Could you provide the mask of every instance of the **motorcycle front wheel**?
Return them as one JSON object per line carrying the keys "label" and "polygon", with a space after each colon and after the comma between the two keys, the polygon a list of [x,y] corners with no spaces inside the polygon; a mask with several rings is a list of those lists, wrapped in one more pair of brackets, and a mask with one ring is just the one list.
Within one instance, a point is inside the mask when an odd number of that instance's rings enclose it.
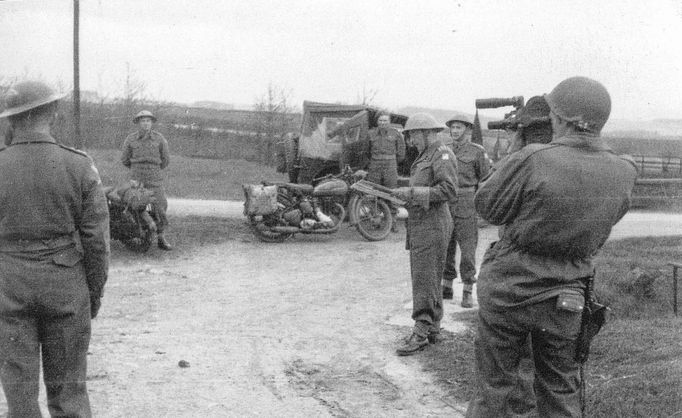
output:
{"label": "motorcycle front wheel", "polygon": [[374,196],[366,195],[359,198],[352,209],[355,211],[356,229],[363,237],[369,241],[379,241],[385,239],[390,233],[393,221],[393,217],[389,206],[385,201]]}
{"label": "motorcycle front wheel", "polygon": [[141,237],[127,238],[122,240],[124,246],[130,250],[135,252],[144,253],[148,251],[153,241],[153,231],[148,228],[144,228]]}

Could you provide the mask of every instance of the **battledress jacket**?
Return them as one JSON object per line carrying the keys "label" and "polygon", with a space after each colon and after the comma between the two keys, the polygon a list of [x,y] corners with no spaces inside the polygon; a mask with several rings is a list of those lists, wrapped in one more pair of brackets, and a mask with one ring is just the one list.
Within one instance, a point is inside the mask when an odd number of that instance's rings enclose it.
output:
{"label": "battledress jacket", "polygon": [[594,275],[593,257],[607,239],[613,226],[622,218],[629,208],[632,190],[637,174],[636,166],[631,158],[616,155],[601,138],[587,135],[574,135],[556,139],[548,144],[532,144],[511,155],[480,185],[475,197],[475,207],[482,218],[495,225],[505,225],[502,237],[486,253],[479,276],[478,287],[479,305],[492,309],[528,305],[556,296],[564,290],[573,289],[580,293],[583,286],[580,279]]}
{"label": "battledress jacket", "polygon": [[451,228],[451,219],[447,203],[454,201],[457,194],[457,165],[455,157],[450,148],[439,141],[434,141],[421,153],[413,163],[411,167],[410,185],[414,191],[411,201],[407,205],[408,215],[408,230],[406,244],[408,250],[413,240],[439,233],[446,229]]}
{"label": "battledress jacket", "polygon": [[[72,267],[82,260],[86,279],[91,298],[99,298],[107,278],[109,257],[109,212],[99,175],[91,159],[82,152],[59,145],[48,135],[35,132],[18,135],[13,139],[12,144],[0,152],[0,251],[27,261],[27,269],[11,272],[3,270],[0,274],[25,275],[38,257],[49,259],[56,264]],[[21,254],[34,254],[29,259]]]}

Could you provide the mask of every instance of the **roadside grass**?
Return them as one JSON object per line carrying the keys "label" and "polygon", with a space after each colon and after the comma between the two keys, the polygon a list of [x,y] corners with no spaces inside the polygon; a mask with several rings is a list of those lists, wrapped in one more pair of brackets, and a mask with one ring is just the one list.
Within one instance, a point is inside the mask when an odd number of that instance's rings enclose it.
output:
{"label": "roadside grass", "polygon": [[[674,317],[672,307],[672,271],[665,264],[672,261],[682,262],[682,237],[676,237],[635,238],[606,243],[596,261],[598,268],[595,284],[595,291],[600,300],[612,308],[607,323],[593,342],[586,370],[587,396],[587,417],[663,417],[682,416],[682,316]],[[463,403],[472,400],[477,386],[473,342],[475,334],[476,313],[460,313],[455,317],[471,326],[468,330],[458,334],[445,333],[441,342],[429,348],[420,357],[424,369],[434,374],[436,382],[443,387],[451,403]]]}
{"label": "roadside grass", "polygon": [[[176,155],[172,155],[165,184],[166,188],[166,194],[171,197],[194,199],[243,200],[242,183],[258,183],[263,180],[278,181],[287,181],[286,174],[277,173],[274,168],[243,160],[221,160],[192,158]],[[129,170],[120,163],[120,151],[109,149],[90,149],[85,151],[92,157],[105,185],[120,185],[127,181]]]}

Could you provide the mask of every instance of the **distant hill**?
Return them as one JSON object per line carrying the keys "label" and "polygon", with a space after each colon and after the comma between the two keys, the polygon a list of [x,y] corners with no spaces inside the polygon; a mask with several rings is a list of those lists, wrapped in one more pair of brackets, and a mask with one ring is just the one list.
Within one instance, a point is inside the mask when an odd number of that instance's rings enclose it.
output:
{"label": "distant hill", "polygon": [[198,101],[188,105],[191,107],[200,108],[204,108],[220,110],[234,110],[235,106],[232,104],[222,102],[212,101]]}
{"label": "distant hill", "polygon": [[[611,119],[607,123],[603,131],[605,136],[629,138],[677,138],[682,139],[682,119],[664,119],[642,120]],[[404,107],[394,110],[398,113],[409,115],[420,112],[424,112],[429,113],[441,122],[445,122],[453,115],[457,113],[462,113],[467,114],[473,118],[474,114],[455,110],[442,109],[418,107]],[[483,129],[487,129],[487,122],[499,119],[478,115]],[[502,109],[507,112],[512,111],[512,107]]]}
{"label": "distant hill", "polygon": [[[431,114],[440,122],[444,123],[456,114],[465,114],[471,117],[472,122],[475,114],[453,110],[441,109],[418,107],[403,107],[395,110],[396,113],[400,113],[408,116],[416,113],[423,112]],[[500,120],[499,119],[486,117],[479,114],[479,118],[482,128],[486,130],[488,121]],[[514,108],[509,107],[507,111],[510,111]]]}

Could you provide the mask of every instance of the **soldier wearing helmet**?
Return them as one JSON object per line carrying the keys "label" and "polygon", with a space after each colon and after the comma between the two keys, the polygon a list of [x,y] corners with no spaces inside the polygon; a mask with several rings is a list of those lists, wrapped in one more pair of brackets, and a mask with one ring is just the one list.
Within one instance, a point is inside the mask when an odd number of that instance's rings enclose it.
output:
{"label": "soldier wearing helmet", "polygon": [[490,162],[483,147],[471,142],[471,131],[473,124],[467,115],[456,115],[446,122],[452,139],[452,149],[457,159],[458,175],[458,191],[456,199],[450,204],[450,210],[453,220],[453,231],[448,245],[443,284],[443,299],[453,299],[453,282],[457,275],[456,250],[458,244],[460,248],[460,254],[459,272],[464,285],[461,303],[462,308],[473,308],[472,292],[476,273],[475,262],[475,253],[478,242],[478,233],[477,218],[474,206],[474,194],[481,180],[488,175],[490,168]]}
{"label": "soldier wearing helmet", "polygon": [[41,417],[38,400],[41,362],[50,416],[91,416],[86,383],[86,364],[91,331],[91,319],[97,315],[108,272],[109,250],[109,213],[100,178],[92,160],[83,152],[60,145],[50,134],[50,127],[57,111],[57,101],[63,97],[42,82],[26,81],[14,84],[5,97],[6,110],[0,114],[0,118],[8,118],[12,129],[12,139],[0,153],[0,304],[0,378],[7,402],[8,415],[12,417]]}
{"label": "soldier wearing helmet", "polygon": [[411,167],[410,186],[395,189],[394,194],[405,201],[408,213],[406,247],[410,250],[410,259],[413,300],[413,309],[412,318],[415,322],[412,334],[403,340],[397,350],[397,355],[411,355],[423,349],[435,340],[440,331],[440,321],[443,315],[443,308],[441,284],[448,241],[451,233],[452,223],[448,205],[456,196],[457,172],[456,159],[451,150],[438,139],[437,133],[446,128],[427,113],[418,113],[411,116],[405,124],[404,132],[419,153]]}
{"label": "soldier wearing helmet", "polygon": [[142,110],[132,119],[138,126],[138,130],[127,137],[124,142],[121,161],[124,166],[130,169],[132,179],[141,182],[145,188],[152,190],[156,200],[155,209],[159,219],[157,227],[158,248],[165,250],[173,249],[165,237],[164,231],[168,224],[166,213],[167,209],[167,201],[163,184],[164,175],[162,171],[169,165],[170,159],[168,142],[159,132],[151,129],[157,118],[149,110]]}
{"label": "soldier wearing helmet", "polygon": [[575,359],[587,283],[594,274],[593,258],[609,236],[612,228],[627,212],[637,172],[632,158],[616,155],[599,135],[609,116],[611,104],[608,92],[600,82],[584,77],[572,77],[560,83],[544,98],[549,106],[554,138],[549,144],[529,144],[511,155],[487,178],[474,196],[477,212],[492,224],[505,226],[500,240],[487,251],[478,279],[479,321],[475,348],[478,371],[483,383],[476,399],[470,402],[467,416],[474,417],[525,415],[530,411],[517,409],[534,404],[510,402],[519,385],[519,364],[526,338],[530,334],[535,370],[535,390],[538,416],[581,416],[579,363]]}

